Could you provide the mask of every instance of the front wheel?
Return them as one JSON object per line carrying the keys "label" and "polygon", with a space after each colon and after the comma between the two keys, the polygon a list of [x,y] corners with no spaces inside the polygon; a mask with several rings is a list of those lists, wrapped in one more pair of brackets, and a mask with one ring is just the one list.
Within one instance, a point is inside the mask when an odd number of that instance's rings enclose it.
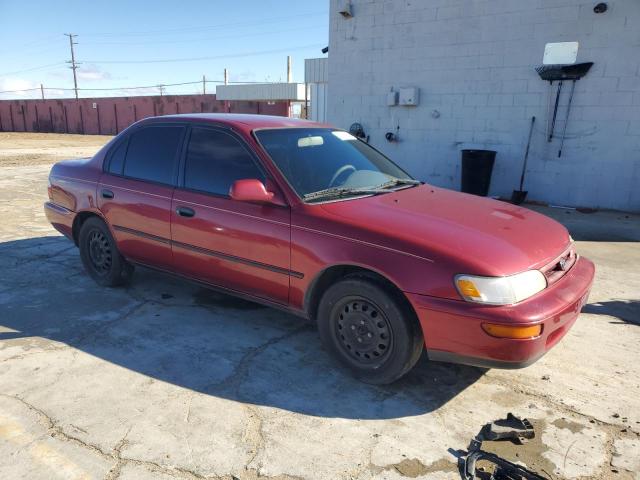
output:
{"label": "front wheel", "polygon": [[323,343],[341,363],[351,371],[356,378],[367,383],[378,384],[386,384],[391,383],[403,376],[415,365],[423,349],[423,337],[414,315],[398,296],[380,284],[367,278],[355,277],[345,279],[335,284],[325,292],[320,302],[317,315],[319,333]]}
{"label": "front wheel", "polygon": [[88,274],[100,285],[109,287],[123,285],[129,281],[133,273],[134,267],[126,261],[118,251],[115,241],[105,223],[97,217],[93,217],[86,220],[81,228],[79,236],[79,245],[81,260]]}

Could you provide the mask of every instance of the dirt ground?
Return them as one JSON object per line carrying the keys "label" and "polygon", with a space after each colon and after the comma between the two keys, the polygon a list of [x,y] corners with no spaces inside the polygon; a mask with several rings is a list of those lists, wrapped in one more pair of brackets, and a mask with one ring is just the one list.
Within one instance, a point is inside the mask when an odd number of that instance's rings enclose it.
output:
{"label": "dirt ground", "polygon": [[14,166],[50,165],[56,161],[71,158],[91,156],[113,137],[101,135],[54,134],[42,133],[0,132],[0,168]]}
{"label": "dirt ground", "polygon": [[522,446],[493,442],[484,446],[551,479],[640,479],[640,216],[614,212],[585,214],[572,210],[536,208],[566,224],[577,241],[578,251],[596,262],[597,276],[588,306],[564,340],[536,364],[520,371],[490,370],[421,361],[413,372],[392,386],[377,387],[357,383],[337,368],[320,346],[315,328],[281,312],[222,295],[146,269],[137,269],[132,285],[122,289],[98,288],[83,271],[76,248],[47,224],[42,208],[50,164],[58,159],[91,154],[110,138],[70,135],[1,133],[0,146],[0,479],[268,479],[458,479],[457,458],[484,424],[512,412],[533,421],[537,438]]}

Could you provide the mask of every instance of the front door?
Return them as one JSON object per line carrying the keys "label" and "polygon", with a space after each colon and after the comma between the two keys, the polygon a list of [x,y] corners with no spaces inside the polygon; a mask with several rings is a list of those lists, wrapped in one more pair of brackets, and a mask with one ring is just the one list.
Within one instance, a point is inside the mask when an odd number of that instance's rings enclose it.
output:
{"label": "front door", "polygon": [[120,252],[127,258],[133,261],[168,270],[172,268],[172,260],[170,226],[171,199],[177,175],[178,154],[186,127],[177,125],[143,126],[128,135],[112,148],[108,155],[106,172],[102,175],[98,187],[98,200],[99,208],[107,220],[116,239]]}
{"label": "front door", "polygon": [[184,158],[184,169],[173,197],[171,212],[171,222],[174,271],[216,285],[283,304],[288,302],[290,266],[290,207],[234,201],[228,194],[232,183],[239,179],[259,179],[266,182],[265,174],[256,158],[245,144],[231,132],[219,128],[193,126]]}

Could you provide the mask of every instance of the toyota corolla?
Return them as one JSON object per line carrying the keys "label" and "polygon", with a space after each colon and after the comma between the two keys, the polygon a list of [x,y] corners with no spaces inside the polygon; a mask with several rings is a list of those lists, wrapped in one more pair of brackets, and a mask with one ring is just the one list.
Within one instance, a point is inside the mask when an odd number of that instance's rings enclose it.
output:
{"label": "toyota corolla", "polygon": [[59,162],[51,170],[45,214],[54,227],[77,244],[86,271],[98,284],[110,287],[129,282],[136,265],[154,268],[238,296],[295,313],[316,323],[321,339],[328,350],[359,379],[372,383],[391,383],[411,370],[424,350],[429,359],[498,368],[519,368],[533,363],[558,342],[572,326],[587,299],[594,275],[594,264],[578,254],[566,228],[553,220],[525,208],[432,186],[416,179],[368,144],[339,129],[307,121],[256,115],[196,114],[149,118],[136,123],[114,138],[92,158]]}

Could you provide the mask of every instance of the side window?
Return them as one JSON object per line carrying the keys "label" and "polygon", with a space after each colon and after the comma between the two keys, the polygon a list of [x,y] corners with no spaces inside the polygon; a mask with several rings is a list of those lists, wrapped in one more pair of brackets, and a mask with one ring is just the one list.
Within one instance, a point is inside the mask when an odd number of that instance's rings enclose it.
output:
{"label": "side window", "polygon": [[109,167],[108,171],[113,174],[122,175],[124,163],[125,156],[127,148],[128,140],[124,140],[110,153]]}
{"label": "side window", "polygon": [[186,156],[184,180],[186,188],[197,190],[220,195],[228,195],[231,186],[236,180],[245,179],[258,179],[264,182],[265,178],[251,156],[238,140],[226,133],[210,129],[194,127],[192,131]]}
{"label": "side window", "polygon": [[130,136],[124,167],[124,176],[166,184],[172,184],[174,177],[174,168],[176,161],[176,154],[178,150],[183,128],[178,126],[153,126],[143,128]]}

